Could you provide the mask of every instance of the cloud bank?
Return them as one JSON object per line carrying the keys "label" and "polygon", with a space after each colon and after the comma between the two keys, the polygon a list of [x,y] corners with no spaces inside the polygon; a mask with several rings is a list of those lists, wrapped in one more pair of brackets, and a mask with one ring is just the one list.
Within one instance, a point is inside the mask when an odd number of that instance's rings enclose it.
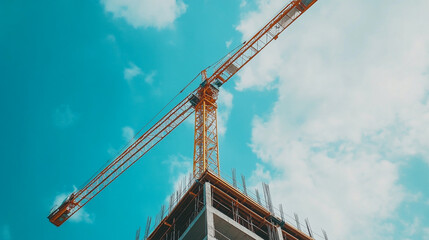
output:
{"label": "cloud bank", "polygon": [[227,129],[227,122],[229,118],[229,116],[233,106],[233,95],[229,92],[226,90],[221,88],[219,92],[218,101],[217,99],[218,107],[217,117],[218,123],[217,127],[218,129],[218,136],[222,136],[226,133]]}
{"label": "cloud bank", "polygon": [[[425,27],[429,19],[424,9],[429,9],[429,1],[418,0],[411,3],[385,0],[376,2],[352,0],[348,1],[327,0],[320,1],[257,57],[239,74],[240,78],[236,85],[237,90],[276,88],[278,97],[270,116],[265,119],[255,116],[253,123],[251,146],[253,150],[267,168],[274,169],[269,177],[275,202],[287,205],[289,209],[311,218],[315,226],[325,228],[329,236],[335,239],[391,239],[395,230],[390,221],[397,219],[396,212],[408,193],[399,183],[399,166],[414,158],[421,158],[429,163],[429,76],[429,28]],[[245,40],[249,37],[284,5],[284,0],[257,0],[258,7],[256,11],[244,14],[237,29],[242,33]]]}

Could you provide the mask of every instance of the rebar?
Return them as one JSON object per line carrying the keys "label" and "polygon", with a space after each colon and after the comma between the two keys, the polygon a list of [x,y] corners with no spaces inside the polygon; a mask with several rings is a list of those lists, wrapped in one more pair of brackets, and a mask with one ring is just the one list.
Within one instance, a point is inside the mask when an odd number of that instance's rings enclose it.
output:
{"label": "rebar", "polygon": [[245,176],[243,175],[241,175],[242,183],[243,187],[243,191],[246,196],[248,195],[247,192],[246,184],[245,180]]}
{"label": "rebar", "polygon": [[296,224],[298,229],[301,230],[300,221],[299,223],[299,218],[298,214],[294,213]]}
{"label": "rebar", "polygon": [[236,171],[235,167],[234,169],[233,167],[232,172],[233,184],[234,188],[237,188]]}
{"label": "rebar", "polygon": [[147,218],[146,226],[145,230],[144,239],[147,239],[149,235],[151,224],[151,222],[152,218],[150,217]]}
{"label": "rebar", "polygon": [[322,234],[323,232],[324,238],[326,240],[328,240],[328,237],[326,232],[323,228],[322,230]]}
{"label": "rebar", "polygon": [[311,228],[308,218],[306,218],[305,221],[308,232],[311,238],[312,237],[313,239],[313,234]]}
{"label": "rebar", "polygon": [[270,192],[269,185],[265,183],[262,183],[263,187],[264,195],[266,203],[268,210],[272,213],[274,213],[273,205],[272,204],[271,196]]}

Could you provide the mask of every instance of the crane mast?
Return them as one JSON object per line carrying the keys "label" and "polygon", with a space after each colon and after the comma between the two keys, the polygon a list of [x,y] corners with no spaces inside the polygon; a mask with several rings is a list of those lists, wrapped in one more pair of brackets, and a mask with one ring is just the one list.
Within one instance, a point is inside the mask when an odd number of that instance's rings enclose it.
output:
{"label": "crane mast", "polygon": [[285,7],[269,22],[237,51],[230,57],[224,61],[222,61],[215,67],[215,71],[210,77],[206,78],[205,70],[203,73],[203,82],[198,92],[198,96],[200,101],[195,108],[195,130],[193,168],[193,175],[197,178],[207,170],[211,171],[216,174],[220,172],[219,163],[218,141],[217,130],[217,107],[216,102],[219,87],[225,83],[237,72],[273,40],[277,39],[279,34],[282,32],[318,0],[294,0]]}
{"label": "crane mast", "polygon": [[48,218],[54,225],[58,226],[62,224],[138,160],[171,132],[195,111],[193,174],[197,179],[206,171],[210,171],[215,174],[220,175],[217,124],[217,101],[219,89],[226,82],[273,40],[277,39],[279,34],[283,31],[318,0],[293,0],[249,40],[243,43],[241,47],[231,55],[214,66],[212,75],[208,76],[206,70],[201,71],[202,81],[199,87],[192,92],[150,128],[140,136],[110,163],[93,177],[86,185],[66,198],[62,204],[51,211]]}

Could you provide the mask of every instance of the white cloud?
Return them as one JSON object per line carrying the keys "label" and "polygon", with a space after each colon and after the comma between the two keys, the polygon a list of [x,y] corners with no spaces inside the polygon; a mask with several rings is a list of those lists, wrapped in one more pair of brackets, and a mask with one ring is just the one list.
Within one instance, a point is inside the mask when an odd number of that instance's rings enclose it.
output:
{"label": "white cloud", "polygon": [[195,124],[195,113],[193,113],[186,119],[185,119],[184,123],[188,125],[189,126],[193,126],[194,128]]}
{"label": "white cloud", "polygon": [[258,163],[256,164],[256,168],[252,173],[251,178],[249,182],[251,187],[252,186],[254,187],[252,188],[257,188],[257,185],[261,182],[271,182],[272,179],[271,176],[270,172],[268,170],[264,169],[264,166]]}
{"label": "white cloud", "polygon": [[163,162],[165,164],[169,165],[169,169],[170,173],[174,174],[181,173],[186,173],[192,170],[192,158],[179,154],[177,155],[173,155],[169,156],[168,160]]}
{"label": "white cloud", "polygon": [[128,81],[129,82],[137,76],[142,75],[143,73],[141,69],[133,63],[131,62],[129,63],[130,67],[124,69],[124,79]]}
{"label": "white cloud", "polygon": [[[172,185],[172,191],[170,195],[165,198],[165,204],[167,207],[167,212],[170,205],[170,196],[179,192],[179,194],[183,194],[185,189],[186,190],[190,183],[190,176],[192,173],[192,158],[179,154],[177,155],[172,155],[168,157],[168,159],[162,162],[164,165],[168,165],[169,176],[169,180]],[[173,204],[177,204],[176,196],[174,196]],[[179,196],[179,200],[180,198],[182,196]]]}
{"label": "white cloud", "polygon": [[[91,213],[91,215],[83,208],[82,208],[76,212],[73,216],[68,219],[69,222],[73,222],[78,223],[82,222],[87,223],[93,223],[94,219],[94,217]],[[72,192],[68,193],[61,193],[56,196],[54,202],[52,206],[52,209],[60,206],[62,203]],[[77,189],[74,185],[73,187],[73,192],[75,192],[78,190]]]}
{"label": "white cloud", "polygon": [[80,222],[92,224],[94,221],[94,216],[89,214],[85,209],[86,208],[82,208],[72,216],[68,221],[77,223],[81,223]]}
{"label": "white cloud", "polygon": [[180,189],[181,186],[183,189],[184,180],[186,177],[189,181],[189,174],[192,173],[192,167],[193,159],[189,157],[179,154],[177,155],[173,155],[169,156],[168,160],[164,161],[163,164],[169,165],[170,178],[170,182],[173,183],[173,190],[176,191]]}
{"label": "white cloud", "polygon": [[414,217],[413,221],[411,223],[409,222],[404,222],[404,232],[405,236],[410,237],[417,235],[415,234],[421,230],[421,219],[417,217]]}
{"label": "white cloud", "polygon": [[[429,2],[422,0],[414,1],[412,5],[397,1],[393,3],[386,0],[377,2],[328,0],[318,2],[283,34],[269,46],[244,69],[236,86],[237,90],[276,88],[279,96],[270,116],[265,119],[255,118],[252,133],[252,149],[267,167],[275,169],[270,182],[274,200],[312,219],[312,224],[326,229],[329,236],[335,239],[390,239],[393,227],[386,222],[393,218],[398,207],[408,194],[399,183],[399,164],[413,156],[421,156],[429,162],[429,79],[427,73],[429,65],[429,28],[425,27],[429,18],[424,9],[429,9]],[[246,39],[257,31],[285,2],[280,0],[258,0],[258,11],[245,14],[238,28]]]}
{"label": "white cloud", "polygon": [[218,113],[217,111],[218,117],[217,116],[218,124],[218,135],[221,136],[225,134],[227,129],[226,124],[229,118],[230,113],[232,109],[233,105],[232,100],[233,102],[233,95],[229,92],[226,90],[221,88],[219,92],[219,96],[217,101],[218,105]]}
{"label": "white cloud", "polygon": [[55,126],[59,127],[60,128],[65,128],[69,127],[74,124],[74,123],[78,118],[77,114],[72,111],[69,105],[62,105],[56,109],[53,115],[53,119]]}
{"label": "white cloud", "polygon": [[247,6],[247,1],[246,0],[242,0],[240,4],[240,8],[245,8],[243,7]]}
{"label": "white cloud", "polygon": [[187,6],[182,0],[159,0],[155,1],[151,0],[101,0],[101,2],[104,6],[106,12],[112,13],[115,18],[122,18],[126,20],[126,22],[136,28],[139,27],[154,27],[158,29],[161,29],[172,25],[177,18],[186,12]]}
{"label": "white cloud", "polygon": [[128,126],[126,126],[122,128],[122,136],[125,141],[128,142],[134,138],[135,134],[135,133],[134,129]]}
{"label": "white cloud", "polygon": [[9,240],[13,239],[11,237],[10,229],[9,225],[3,225],[1,228],[1,236],[2,238],[0,239],[5,240]]}
{"label": "white cloud", "polygon": [[146,75],[144,80],[145,80],[146,83],[151,85],[153,83],[154,79],[154,78],[156,75],[157,74],[156,71],[152,71],[151,73]]}
{"label": "white cloud", "polygon": [[225,42],[226,48],[230,48],[231,45],[233,41],[231,40],[229,40]]}
{"label": "white cloud", "polygon": [[152,85],[154,81],[154,79],[157,73],[156,71],[153,71],[148,74],[144,73],[141,68],[134,64],[135,63],[130,62],[128,67],[124,69],[124,78],[130,85],[131,86],[135,86],[134,82],[138,84],[138,82],[132,81],[137,77],[139,77],[139,79],[143,79],[146,84]]}

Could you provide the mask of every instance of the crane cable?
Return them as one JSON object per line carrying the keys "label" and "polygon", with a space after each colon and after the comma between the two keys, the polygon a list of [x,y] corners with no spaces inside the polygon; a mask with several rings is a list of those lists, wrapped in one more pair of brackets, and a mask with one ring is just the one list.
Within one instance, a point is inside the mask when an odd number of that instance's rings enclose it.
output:
{"label": "crane cable", "polygon": [[[120,151],[121,153],[124,149],[126,145],[127,146],[131,144],[134,139],[136,139],[136,135],[137,137],[143,129],[144,129],[165,110],[168,106],[169,105],[181,94],[200,76],[202,71],[201,71],[181,90],[160,110],[157,114],[138,131],[135,135]],[[216,65],[228,56],[230,56],[231,53],[236,51],[236,49],[242,46],[245,42],[240,44],[232,50],[222,57],[217,61],[210,65],[203,70],[205,70],[209,69],[211,67]]]}
{"label": "crane cable", "polygon": [[97,175],[108,165],[112,162],[121,154],[118,153],[121,153],[130,146],[132,145],[139,134],[155,119],[164,111],[167,106],[171,104],[185,89],[201,75],[201,73],[199,73],[178,93],[150,120],[134,135],[134,137],[129,140],[117,153],[104,164],[93,175],[83,184],[81,186],[78,190],[81,190],[85,186]]}
{"label": "crane cable", "polygon": [[[171,99],[157,114],[153,117],[135,134],[133,138],[132,138],[116,153],[114,157],[110,158],[102,167],[100,167],[98,171],[94,174],[83,184],[81,186],[78,190],[79,192],[85,186],[102,170],[109,164],[115,160],[118,156],[119,153],[121,153],[132,144],[140,133],[151,123],[181,94],[201,75],[200,71],[190,82]],[[239,44],[233,49],[218,60],[207,67],[203,70],[206,70],[216,65],[227,57],[231,55],[232,52],[234,52],[246,42],[242,42],[244,43]]]}

